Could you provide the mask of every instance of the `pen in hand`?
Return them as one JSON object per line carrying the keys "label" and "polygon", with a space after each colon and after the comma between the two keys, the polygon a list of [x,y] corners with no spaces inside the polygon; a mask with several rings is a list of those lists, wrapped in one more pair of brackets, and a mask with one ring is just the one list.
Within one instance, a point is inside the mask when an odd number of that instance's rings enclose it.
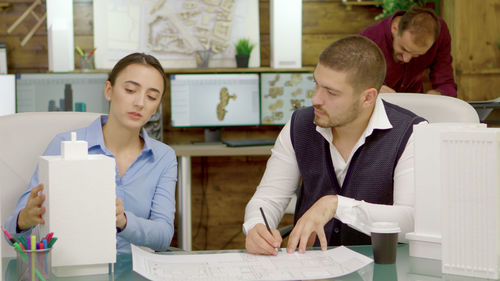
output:
{"label": "pen in hand", "polygon": [[267,221],[266,217],[262,208],[263,207],[260,207],[260,211],[264,221],[267,229],[272,236],[272,232]]}
{"label": "pen in hand", "polygon": [[[260,208],[259,208],[265,224],[267,229],[270,234],[274,237],[274,236],[270,228],[265,215],[263,210],[261,206]],[[275,256],[277,254],[277,250],[279,246],[279,243],[275,242],[274,241],[275,253],[274,252]]]}

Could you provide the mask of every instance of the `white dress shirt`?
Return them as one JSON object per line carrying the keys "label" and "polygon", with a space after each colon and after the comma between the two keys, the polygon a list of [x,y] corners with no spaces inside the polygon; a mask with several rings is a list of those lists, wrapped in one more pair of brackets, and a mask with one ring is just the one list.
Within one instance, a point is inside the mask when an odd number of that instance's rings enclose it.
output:
{"label": "white dress shirt", "polygon": [[[246,207],[243,229],[245,234],[257,224],[264,223],[258,207],[263,208],[271,228],[277,228],[279,223],[290,200],[296,192],[301,177],[293,147],[291,141],[289,120],[280,133],[273,148],[262,179],[255,193]],[[414,139],[412,134],[395,168],[394,175],[394,205],[386,205],[369,203],[338,195],[338,205],[335,217],[353,228],[370,236],[370,226],[373,222],[384,221],[398,222],[401,229],[399,237],[399,242],[406,242],[405,234],[414,230],[414,209],[415,199],[413,165]],[[351,152],[347,161],[345,161],[334,145],[331,128],[323,128],[316,126],[316,130],[329,142],[332,162],[338,182],[342,187],[352,157],[357,149],[364,144],[366,137],[370,136],[374,129],[388,129],[392,128],[381,99],[378,96],[372,115],[366,128]]]}

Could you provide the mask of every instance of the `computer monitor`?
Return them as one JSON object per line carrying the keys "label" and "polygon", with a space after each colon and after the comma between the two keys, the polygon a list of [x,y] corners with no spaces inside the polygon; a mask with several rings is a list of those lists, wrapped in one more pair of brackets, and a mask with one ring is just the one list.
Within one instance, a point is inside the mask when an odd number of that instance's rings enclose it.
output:
{"label": "computer monitor", "polygon": [[[104,85],[108,77],[107,73],[62,73],[58,74],[19,74],[16,76],[17,96],[17,112],[69,111],[92,112],[107,114],[109,107],[109,103],[104,96]],[[144,126],[149,136],[161,141],[163,137],[163,122],[161,108],[161,104],[159,109]]]}
{"label": "computer monitor", "polygon": [[[205,141],[209,142],[220,141],[220,127],[229,126],[248,126],[259,125],[260,121],[259,92],[259,74],[171,74],[170,79],[171,109],[171,123],[173,127],[205,127]],[[214,136],[210,136],[210,130],[207,128],[218,128],[213,132]]]}
{"label": "computer monitor", "polygon": [[17,106],[17,112],[33,112],[56,111],[74,111],[87,112],[108,113],[108,102],[104,96],[104,85],[108,75],[104,73],[90,73],[86,74],[80,73],[63,73],[59,74],[19,74],[16,76]]}
{"label": "computer monitor", "polygon": [[261,73],[261,124],[268,125],[283,125],[291,118],[293,111],[300,108],[312,105],[312,98],[314,94],[314,81],[312,73]]}

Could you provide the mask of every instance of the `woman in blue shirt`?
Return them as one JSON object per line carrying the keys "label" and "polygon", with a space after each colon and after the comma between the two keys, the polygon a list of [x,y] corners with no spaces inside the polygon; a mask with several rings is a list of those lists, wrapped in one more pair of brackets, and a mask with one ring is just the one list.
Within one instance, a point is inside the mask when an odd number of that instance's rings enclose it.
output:
{"label": "woman in blue shirt", "polygon": [[[105,98],[110,102],[109,115],[103,115],[86,128],[76,130],[78,139],[87,141],[89,154],[103,154],[114,158],[116,162],[116,205],[117,253],[130,253],[130,243],[151,248],[158,251],[164,251],[169,247],[174,231],[175,199],[175,189],[177,173],[177,165],[175,153],[170,147],[149,137],[143,127],[157,110],[166,89],[166,76],[160,63],[152,56],[140,53],[135,53],[122,58],[114,67],[104,85]],[[43,215],[45,211],[44,203],[43,185],[39,184],[37,168],[31,180],[27,191],[22,195],[17,204],[16,211],[10,216],[5,225],[10,233],[23,233],[30,230],[35,225],[44,223]],[[57,135],[51,142],[43,155],[60,155],[60,142],[70,140],[70,131]]]}

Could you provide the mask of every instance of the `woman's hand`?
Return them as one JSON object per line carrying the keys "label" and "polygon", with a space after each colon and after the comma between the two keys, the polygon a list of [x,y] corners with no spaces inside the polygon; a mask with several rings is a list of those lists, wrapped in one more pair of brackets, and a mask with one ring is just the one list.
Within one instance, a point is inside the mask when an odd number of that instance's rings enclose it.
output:
{"label": "woman's hand", "polygon": [[124,230],[126,228],[127,220],[126,216],[124,212],[124,208],[121,199],[117,198],[116,199],[116,225],[120,230]]}
{"label": "woman's hand", "polygon": [[38,224],[44,224],[45,222],[42,217],[46,210],[46,208],[42,205],[45,200],[45,194],[42,193],[43,189],[43,184],[40,184],[32,189],[29,196],[27,203],[24,209],[19,213],[18,218],[17,225],[18,229],[23,231],[29,228]]}

